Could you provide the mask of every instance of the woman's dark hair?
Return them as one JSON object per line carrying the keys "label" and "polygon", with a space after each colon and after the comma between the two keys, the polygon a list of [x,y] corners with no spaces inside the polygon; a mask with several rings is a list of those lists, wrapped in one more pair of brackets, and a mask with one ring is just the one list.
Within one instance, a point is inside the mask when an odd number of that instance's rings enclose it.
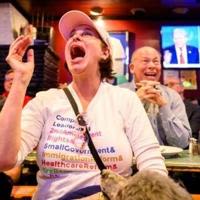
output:
{"label": "woman's dark hair", "polygon": [[109,57],[106,59],[101,59],[99,62],[100,69],[101,79],[102,81],[105,77],[105,79],[110,79],[114,78],[114,73],[112,67],[112,59],[110,54]]}
{"label": "woman's dark hair", "polygon": [[[101,76],[101,80],[106,79],[112,79],[114,78],[114,74],[112,66],[113,64],[112,62],[111,49],[109,49],[110,53],[107,59],[102,59],[99,61],[100,71]],[[107,44],[105,44],[105,43],[102,39],[102,48],[108,48]]]}

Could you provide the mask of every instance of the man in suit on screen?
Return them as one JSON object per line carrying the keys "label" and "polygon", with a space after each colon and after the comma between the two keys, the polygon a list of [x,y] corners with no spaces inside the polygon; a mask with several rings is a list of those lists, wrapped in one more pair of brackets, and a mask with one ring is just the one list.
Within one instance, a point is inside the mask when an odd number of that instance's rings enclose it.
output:
{"label": "man in suit on screen", "polygon": [[173,30],[173,37],[174,45],[168,47],[164,49],[163,55],[164,57],[164,63],[169,64],[198,64],[199,62],[199,49],[196,47],[189,45],[187,45],[188,37],[186,30],[182,28],[177,28]]}

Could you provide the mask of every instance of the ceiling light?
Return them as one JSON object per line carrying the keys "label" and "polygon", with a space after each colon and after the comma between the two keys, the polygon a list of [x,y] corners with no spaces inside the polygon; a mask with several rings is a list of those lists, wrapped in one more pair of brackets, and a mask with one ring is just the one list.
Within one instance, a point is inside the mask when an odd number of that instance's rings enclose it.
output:
{"label": "ceiling light", "polygon": [[102,20],[102,16],[100,16],[93,22],[99,27],[105,27],[105,24],[103,18]]}
{"label": "ceiling light", "polygon": [[190,10],[188,8],[184,7],[176,7],[178,8],[174,8],[173,11],[174,13],[179,14],[185,14]]}
{"label": "ceiling light", "polygon": [[132,15],[139,15],[137,14],[141,15],[139,14],[145,14],[146,10],[143,8],[133,8],[129,11],[131,11]]}
{"label": "ceiling light", "polygon": [[98,16],[103,14],[103,8],[99,7],[93,7],[92,9],[91,7],[90,14],[94,16]]}

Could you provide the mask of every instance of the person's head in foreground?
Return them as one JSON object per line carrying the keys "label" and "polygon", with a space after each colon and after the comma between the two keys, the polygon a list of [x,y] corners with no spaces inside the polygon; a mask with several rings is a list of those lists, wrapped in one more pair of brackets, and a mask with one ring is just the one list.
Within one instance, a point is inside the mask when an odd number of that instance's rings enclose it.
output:
{"label": "person's head in foreground", "polygon": [[109,36],[107,32],[103,28],[99,28],[84,12],[73,10],[68,12],[63,15],[59,22],[59,29],[61,34],[66,41],[65,50],[65,57],[69,71],[71,72],[74,79],[78,76],[84,78],[89,77],[91,78],[96,77],[102,80],[105,78],[112,78],[112,65],[111,46],[109,40]]}
{"label": "person's head in foreground", "polygon": [[11,69],[7,71],[5,75],[4,82],[4,89],[6,93],[7,91],[7,94],[10,90],[14,77],[14,71]]}
{"label": "person's head in foreground", "polygon": [[180,79],[172,76],[173,77],[168,77],[165,82],[166,82],[165,85],[173,89],[179,93],[183,100],[184,98],[184,88],[182,83]]}
{"label": "person's head in foreground", "polygon": [[161,56],[159,52],[155,49],[151,47],[147,46],[145,46],[136,50],[133,54],[131,59],[130,68],[131,73],[134,75],[134,79],[136,83],[142,81],[146,80],[151,81],[159,81],[161,73]]}
{"label": "person's head in foreground", "polygon": [[121,176],[109,170],[104,170],[102,174],[102,179],[101,184],[102,190],[110,200],[192,200],[191,195],[182,187],[172,179],[168,176],[164,176],[157,172],[145,170],[137,173],[133,176],[128,179]]}

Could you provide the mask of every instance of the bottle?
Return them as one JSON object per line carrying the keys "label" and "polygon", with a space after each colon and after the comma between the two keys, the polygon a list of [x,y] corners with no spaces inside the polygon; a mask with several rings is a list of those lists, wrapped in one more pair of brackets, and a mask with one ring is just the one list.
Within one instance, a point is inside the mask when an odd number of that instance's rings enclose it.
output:
{"label": "bottle", "polygon": [[192,155],[198,155],[198,146],[197,139],[195,138],[190,138],[189,149],[189,153]]}

